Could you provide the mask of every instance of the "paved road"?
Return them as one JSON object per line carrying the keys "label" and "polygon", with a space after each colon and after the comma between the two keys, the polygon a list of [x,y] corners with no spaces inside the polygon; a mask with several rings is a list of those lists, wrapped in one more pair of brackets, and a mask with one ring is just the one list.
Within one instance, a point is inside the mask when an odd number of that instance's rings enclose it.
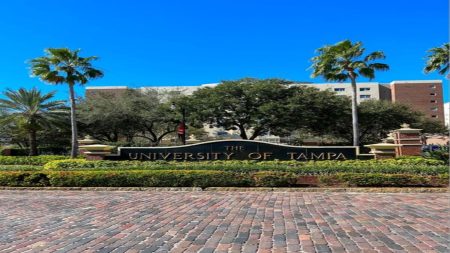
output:
{"label": "paved road", "polygon": [[449,225],[450,220],[448,195],[441,193],[382,194],[358,193],[307,193],[295,192],[285,193],[263,192],[107,192],[54,191],[0,191],[0,252],[449,252]]}

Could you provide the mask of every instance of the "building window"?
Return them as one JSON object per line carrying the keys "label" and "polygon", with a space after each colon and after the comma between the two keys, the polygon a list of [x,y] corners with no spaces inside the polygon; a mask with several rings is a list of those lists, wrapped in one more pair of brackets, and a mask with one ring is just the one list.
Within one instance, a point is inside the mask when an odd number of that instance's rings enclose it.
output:
{"label": "building window", "polygon": [[432,106],[431,111],[438,111],[438,107],[433,107]]}
{"label": "building window", "polygon": [[370,91],[370,88],[368,87],[363,87],[358,90],[362,91]]}
{"label": "building window", "polygon": [[437,103],[437,100],[431,100],[430,103]]}
{"label": "building window", "polygon": [[334,91],[337,92],[341,92],[345,91],[345,88],[334,88]]}
{"label": "building window", "polygon": [[431,96],[436,96],[436,93],[430,93]]}
{"label": "building window", "polygon": [[435,89],[436,87],[436,85],[432,84],[434,85],[430,85],[431,90],[432,89]]}
{"label": "building window", "polygon": [[432,118],[438,118],[438,116],[436,115],[431,115]]}
{"label": "building window", "polygon": [[360,95],[360,98],[363,99],[367,99],[371,98],[371,95]]}

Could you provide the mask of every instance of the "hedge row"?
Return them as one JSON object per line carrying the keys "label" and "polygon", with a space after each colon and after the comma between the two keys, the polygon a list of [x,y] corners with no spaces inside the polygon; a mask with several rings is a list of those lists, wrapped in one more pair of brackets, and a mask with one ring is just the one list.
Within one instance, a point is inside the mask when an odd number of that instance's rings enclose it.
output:
{"label": "hedge row", "polygon": [[43,165],[51,161],[58,160],[67,159],[68,157],[67,156],[49,155],[42,155],[38,156],[0,156],[0,165]]}
{"label": "hedge row", "polygon": [[448,167],[443,165],[441,161],[419,158],[412,159],[400,159],[378,160],[365,161],[361,160],[343,161],[313,161],[307,162],[285,161],[269,161],[265,162],[243,161],[225,161],[203,162],[163,162],[117,161],[87,161],[83,159],[69,160],[58,160],[47,163],[44,167],[46,170],[57,171],[71,171],[94,170],[118,171],[129,170],[201,170],[224,171],[247,173],[249,172],[266,171],[289,172],[301,175],[324,175],[340,173],[373,173],[398,174],[438,175],[448,173]]}
{"label": "hedge row", "polygon": [[[65,187],[203,187],[289,187],[302,185],[302,177],[288,172],[269,172],[241,173],[222,171],[188,171],[161,170],[157,171],[68,171],[20,172],[0,172],[0,186],[42,186]],[[437,187],[448,186],[448,174],[436,176],[425,176],[402,174],[394,174],[396,175],[372,173],[368,174],[348,173],[340,173],[333,175],[325,175],[314,177],[317,180],[318,186],[348,186],[371,187],[402,187],[406,186]]]}
{"label": "hedge row", "polygon": [[43,170],[43,166],[35,165],[0,165],[0,171],[39,171]]}

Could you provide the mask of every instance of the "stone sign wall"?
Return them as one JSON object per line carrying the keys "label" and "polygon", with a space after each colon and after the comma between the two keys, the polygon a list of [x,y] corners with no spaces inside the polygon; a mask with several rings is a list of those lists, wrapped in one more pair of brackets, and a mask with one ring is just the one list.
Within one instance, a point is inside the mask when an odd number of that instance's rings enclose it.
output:
{"label": "stone sign wall", "polygon": [[104,158],[110,160],[145,160],[156,161],[160,160],[173,161],[202,161],[225,160],[257,160],[261,161],[268,160],[295,160],[299,161],[316,160],[337,160],[356,159],[358,153],[357,147],[351,146],[295,146],[275,144],[257,141],[243,140],[221,140],[181,146],[167,147],[120,147],[118,155],[111,155]]}

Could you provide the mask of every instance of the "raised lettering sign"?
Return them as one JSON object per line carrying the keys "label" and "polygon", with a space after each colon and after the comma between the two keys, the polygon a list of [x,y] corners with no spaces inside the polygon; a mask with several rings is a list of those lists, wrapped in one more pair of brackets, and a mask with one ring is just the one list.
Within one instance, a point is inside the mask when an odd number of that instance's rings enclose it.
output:
{"label": "raised lettering sign", "polygon": [[181,146],[165,147],[120,147],[118,155],[111,155],[106,157],[106,159],[115,160],[139,160],[156,161],[160,160],[173,161],[198,161],[229,160],[254,160],[258,161],[271,160],[294,160],[298,161],[317,160],[337,160],[356,159],[357,155],[357,147],[351,146],[294,146],[247,140],[219,140]]}

